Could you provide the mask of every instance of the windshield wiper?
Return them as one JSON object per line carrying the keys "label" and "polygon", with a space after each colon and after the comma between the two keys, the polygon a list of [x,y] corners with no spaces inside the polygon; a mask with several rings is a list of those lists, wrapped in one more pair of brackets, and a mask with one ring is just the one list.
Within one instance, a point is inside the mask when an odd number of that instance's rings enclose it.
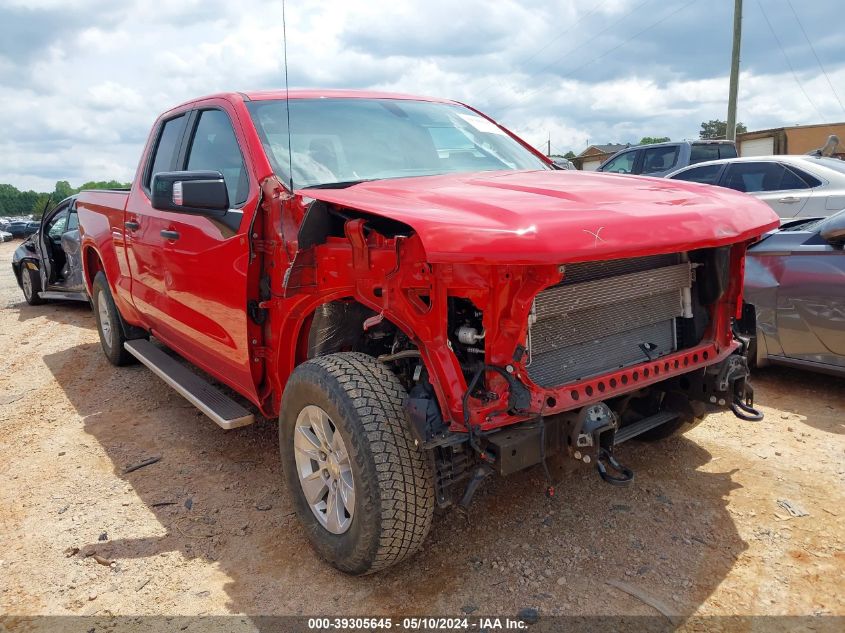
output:
{"label": "windshield wiper", "polygon": [[365,182],[370,182],[381,179],[372,178],[367,179],[361,179],[344,181],[323,183],[301,187],[304,189],[341,189],[346,188]]}

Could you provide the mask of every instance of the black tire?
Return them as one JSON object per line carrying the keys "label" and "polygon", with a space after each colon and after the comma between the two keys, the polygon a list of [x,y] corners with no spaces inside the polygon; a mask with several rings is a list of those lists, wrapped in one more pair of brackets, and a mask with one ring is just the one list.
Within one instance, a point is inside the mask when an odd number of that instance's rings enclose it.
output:
{"label": "black tire", "polygon": [[[134,363],[136,359],[124,348],[124,343],[127,339],[125,335],[122,319],[115,304],[104,273],[101,271],[96,274],[92,287],[92,306],[102,348],[109,361],[117,367]],[[108,327],[104,329],[105,324],[101,318],[101,305],[108,319]]]}
{"label": "black tire", "polygon": [[[395,564],[416,552],[421,546],[430,528],[434,511],[433,474],[425,455],[417,446],[406,424],[403,409],[406,393],[395,375],[372,357],[362,353],[337,353],[309,360],[296,368],[285,388],[280,417],[280,449],[285,479],[297,513],[312,546],[321,556],[341,571],[355,575],[373,573]],[[305,406],[316,405],[324,410],[347,448],[355,487],[354,511],[349,528],[342,534],[332,533],[319,522],[306,499],[299,477],[294,452],[294,437],[297,418]]]}
{"label": "black tire", "polygon": [[42,290],[40,274],[38,270],[33,270],[29,268],[26,261],[21,262],[20,277],[22,291],[27,304],[34,306],[44,304],[45,300],[40,298],[39,294]]}

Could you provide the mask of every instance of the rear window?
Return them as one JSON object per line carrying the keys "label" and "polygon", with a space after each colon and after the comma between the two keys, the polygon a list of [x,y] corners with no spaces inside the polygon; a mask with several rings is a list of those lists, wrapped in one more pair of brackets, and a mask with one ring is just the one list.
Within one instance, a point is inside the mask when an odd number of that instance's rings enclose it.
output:
{"label": "rear window", "polygon": [[728,158],[736,158],[737,154],[735,145],[727,143],[698,143],[691,146],[690,164],[694,164],[707,161]]}

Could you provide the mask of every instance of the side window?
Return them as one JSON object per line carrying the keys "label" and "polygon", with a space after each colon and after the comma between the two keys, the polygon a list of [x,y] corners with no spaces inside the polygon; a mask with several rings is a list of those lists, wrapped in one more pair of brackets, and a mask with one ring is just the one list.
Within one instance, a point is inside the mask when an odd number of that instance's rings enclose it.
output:
{"label": "side window", "polygon": [[672,179],[681,180],[706,184],[717,184],[720,172],[723,166],[722,164],[715,164],[698,167],[690,169],[672,176]]}
{"label": "side window", "polygon": [[[803,182],[794,186],[791,185],[782,187],[785,189],[798,189],[806,187],[813,188],[811,187],[816,187],[822,184],[820,180],[806,172],[791,165],[785,168],[790,176],[794,175]],[[793,182],[788,178],[784,180],[784,184]]]}
{"label": "side window", "polygon": [[145,187],[149,189],[153,176],[157,173],[175,170],[176,153],[180,142],[185,121],[185,115],[181,115],[165,122],[161,128],[154,152],[154,156],[144,182]]}
{"label": "side window", "polygon": [[777,162],[748,162],[746,163],[736,163],[729,165],[725,186],[743,192],[756,192],[777,191],[785,189],[807,189],[807,184],[802,181]]}
{"label": "side window", "polygon": [[677,161],[679,150],[679,146],[663,146],[661,147],[648,148],[643,150],[643,163],[642,174],[647,174],[670,170]]}
{"label": "side window", "polygon": [[72,231],[78,229],[78,216],[75,208],[69,213],[68,219],[67,226],[65,231]]}
{"label": "side window", "polygon": [[67,230],[66,228],[68,220],[68,214],[67,207],[52,218],[49,221],[46,228],[46,231],[49,237],[58,239]]}
{"label": "side window", "polygon": [[635,162],[637,151],[629,151],[620,155],[613,159],[601,168],[601,172],[631,174],[632,173]]}
{"label": "side window", "polygon": [[245,202],[249,192],[249,184],[243,159],[230,121],[226,113],[220,110],[206,110],[201,112],[188,155],[187,170],[192,171],[212,170],[221,172],[226,185],[231,206],[238,207]]}

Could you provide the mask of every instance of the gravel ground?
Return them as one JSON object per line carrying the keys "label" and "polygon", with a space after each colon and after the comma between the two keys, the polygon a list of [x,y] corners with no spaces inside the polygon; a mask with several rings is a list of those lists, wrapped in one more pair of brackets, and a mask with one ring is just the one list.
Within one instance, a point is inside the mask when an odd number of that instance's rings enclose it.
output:
{"label": "gravel ground", "polygon": [[[0,245],[0,609],[0,614],[306,614],[310,615],[513,614],[527,606],[548,614],[654,615],[654,608],[606,583],[618,580],[648,593],[680,615],[844,614],[845,520],[845,380],[799,371],[772,368],[754,377],[758,400],[767,417],[760,423],[741,422],[729,414],[715,415],[684,435],[654,444],[629,443],[619,449],[619,459],[636,470],[636,483],[627,489],[608,486],[588,467],[555,467],[563,480],[554,499],[545,499],[540,468],[490,483],[478,494],[467,519],[452,511],[439,517],[422,551],[411,560],[376,576],[350,579],[319,560],[309,548],[282,485],[275,424],[267,420],[236,431],[222,431],[143,367],[114,368],[103,358],[89,306],[67,302],[28,307],[9,270],[15,242]],[[794,519],[777,504],[783,498],[803,507],[809,515]],[[160,462],[126,474],[125,467],[158,454]]]}

